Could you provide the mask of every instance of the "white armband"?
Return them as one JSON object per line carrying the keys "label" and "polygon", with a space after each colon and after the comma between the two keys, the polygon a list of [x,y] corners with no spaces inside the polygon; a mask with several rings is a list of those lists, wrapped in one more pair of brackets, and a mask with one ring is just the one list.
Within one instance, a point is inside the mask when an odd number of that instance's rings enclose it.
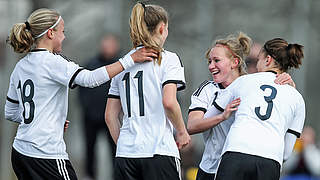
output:
{"label": "white armband", "polygon": [[119,61],[125,70],[126,69],[127,69],[133,66],[134,64],[134,62],[131,56],[131,55],[128,54],[122,58],[119,59]]}

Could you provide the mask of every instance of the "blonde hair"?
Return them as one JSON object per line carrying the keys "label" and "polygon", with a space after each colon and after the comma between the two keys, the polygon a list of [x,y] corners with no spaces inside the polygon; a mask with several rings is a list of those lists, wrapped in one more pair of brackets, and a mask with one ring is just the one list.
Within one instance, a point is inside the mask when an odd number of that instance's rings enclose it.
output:
{"label": "blonde hair", "polygon": [[[18,53],[22,53],[29,52],[31,49],[33,44],[36,43],[38,39],[41,39],[42,35],[38,38],[35,38],[38,36],[49,28],[56,23],[59,17],[59,13],[54,10],[52,10],[43,8],[35,11],[29,16],[28,20],[24,23],[15,23],[11,29],[10,34],[7,40],[8,43],[13,47],[14,51]],[[52,29],[56,30],[55,28]]]}
{"label": "blonde hair", "polygon": [[165,9],[160,6],[156,5],[145,5],[141,3],[138,3],[133,7],[130,19],[130,35],[133,46],[135,48],[140,45],[142,45],[149,48],[155,49],[158,53],[158,60],[157,62],[160,66],[161,62],[161,53],[162,49],[161,45],[156,42],[152,37],[156,32],[155,31],[157,26],[160,22],[164,22],[166,25],[168,22],[168,15]]}
{"label": "blonde hair", "polygon": [[227,36],[226,38],[220,39],[215,40],[215,41],[212,47],[207,51],[206,56],[209,60],[209,56],[211,49],[218,45],[220,45],[226,48],[227,49],[226,54],[230,59],[236,58],[240,59],[239,60],[238,68],[240,75],[247,74],[246,69],[245,61],[245,57],[249,55],[251,46],[252,46],[252,42],[251,38],[244,33],[240,32],[236,35],[232,34]]}

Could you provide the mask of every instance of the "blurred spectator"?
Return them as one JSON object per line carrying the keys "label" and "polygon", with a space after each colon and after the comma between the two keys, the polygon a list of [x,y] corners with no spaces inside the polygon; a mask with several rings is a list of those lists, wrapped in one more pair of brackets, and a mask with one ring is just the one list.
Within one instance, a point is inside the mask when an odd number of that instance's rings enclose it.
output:
{"label": "blurred spectator", "polygon": [[289,159],[283,164],[283,173],[287,175],[282,178],[282,180],[320,180],[320,150],[316,147],[315,142],[315,132],[313,128],[309,126],[306,126],[303,131],[300,139],[297,139],[293,152]]}
{"label": "blurred spectator", "polygon": [[247,67],[247,71],[249,74],[257,72],[257,70],[256,66],[258,58],[257,58],[262,46],[258,43],[254,43],[251,48],[250,53],[247,57],[245,61]]}
{"label": "blurred spectator", "polygon": [[[107,139],[112,157],[112,164],[115,156],[116,147],[113,141],[106,124],[105,125],[104,115],[108,92],[110,87],[111,80],[106,83],[98,87],[92,89],[90,88],[85,88],[81,87],[79,92],[83,115],[83,123],[85,138],[85,173],[87,179],[96,179],[96,158],[96,152],[95,150],[96,140],[99,132],[102,132]],[[89,60],[88,64],[85,67],[90,70],[95,69],[104,65],[112,64],[119,59],[119,52],[120,48],[118,39],[115,35],[109,34],[103,37],[101,41],[100,50],[98,55]]]}

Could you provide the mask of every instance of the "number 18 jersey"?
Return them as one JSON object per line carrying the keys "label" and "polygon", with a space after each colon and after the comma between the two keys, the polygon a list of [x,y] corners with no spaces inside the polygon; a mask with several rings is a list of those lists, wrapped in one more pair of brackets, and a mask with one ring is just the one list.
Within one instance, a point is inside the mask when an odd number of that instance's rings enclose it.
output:
{"label": "number 18 jersey", "polygon": [[261,72],[239,77],[221,93],[216,100],[217,104],[223,107],[234,99],[240,97],[241,101],[235,114],[235,120],[230,129],[225,143],[223,153],[227,151],[239,152],[247,154],[254,155],[275,160],[281,165],[283,161],[284,145],[285,134],[288,132],[293,132],[293,134],[299,135],[302,130],[305,118],[305,104],[302,96],[296,89],[288,85],[279,85],[274,83],[276,76],[273,72]]}
{"label": "number 18 jersey", "polygon": [[[155,154],[171,156],[179,158],[179,153],[173,135],[173,126],[165,114],[165,111],[162,102],[162,90],[165,85],[169,83],[173,83],[177,84],[177,90],[181,90],[185,88],[184,69],[181,62],[176,54],[168,51],[163,51],[161,65],[159,65],[155,62],[147,62],[138,64],[122,72],[112,79],[111,86],[109,90],[108,98],[120,98],[122,109],[124,113],[122,126],[120,129],[120,133],[117,145],[116,157],[128,157],[132,158],[153,157]],[[133,50],[128,53],[131,54],[137,50]]]}
{"label": "number 18 jersey", "polygon": [[52,159],[68,159],[68,155],[66,151],[66,146],[63,137],[63,128],[67,117],[68,103],[68,86],[72,83],[77,71],[81,68],[76,64],[63,58],[62,56],[53,54],[44,49],[36,49],[28,54],[17,63],[11,75],[9,87],[7,95],[7,101],[18,104],[19,110],[20,122],[14,142],[13,147],[20,153],[30,157]]}

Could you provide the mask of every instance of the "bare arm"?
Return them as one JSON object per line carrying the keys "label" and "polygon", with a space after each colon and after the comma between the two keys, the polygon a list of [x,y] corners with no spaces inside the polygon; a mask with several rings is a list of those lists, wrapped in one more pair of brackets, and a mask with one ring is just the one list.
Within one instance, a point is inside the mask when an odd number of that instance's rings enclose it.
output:
{"label": "bare arm", "polygon": [[106,107],[105,112],[105,121],[109,129],[111,135],[115,144],[117,144],[118,136],[119,138],[121,123],[120,125],[119,115],[121,112],[122,111],[120,99],[110,98],[108,98]]}
{"label": "bare arm", "polygon": [[177,89],[177,85],[172,83],[168,83],[170,84],[166,84],[163,88],[163,105],[167,116],[169,120],[170,120],[177,132],[176,137],[176,141],[179,149],[183,148],[185,146],[189,143],[191,139],[186,129],[182,116],[180,106],[177,100],[176,95]]}
{"label": "bare arm", "polygon": [[209,118],[205,118],[204,120],[204,112],[202,111],[194,111],[189,113],[187,127],[188,133],[191,135],[203,132],[215,126],[221,122],[222,120],[223,122],[222,116],[220,115],[213,116]]}

